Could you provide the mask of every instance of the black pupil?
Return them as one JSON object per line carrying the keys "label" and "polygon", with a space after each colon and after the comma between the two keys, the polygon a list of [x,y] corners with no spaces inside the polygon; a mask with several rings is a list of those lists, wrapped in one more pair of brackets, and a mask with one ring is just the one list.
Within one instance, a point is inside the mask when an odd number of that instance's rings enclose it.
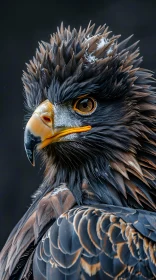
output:
{"label": "black pupil", "polygon": [[83,108],[87,108],[88,106],[89,99],[83,99],[85,100],[81,101],[81,105]]}

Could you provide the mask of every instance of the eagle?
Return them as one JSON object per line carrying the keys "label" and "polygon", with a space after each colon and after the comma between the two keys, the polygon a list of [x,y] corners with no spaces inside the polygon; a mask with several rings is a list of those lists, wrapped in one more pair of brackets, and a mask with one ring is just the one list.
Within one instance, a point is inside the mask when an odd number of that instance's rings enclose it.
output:
{"label": "eagle", "polygon": [[35,155],[39,153],[43,165],[45,169],[43,182],[33,197],[32,204],[10,234],[0,254],[0,280],[90,280],[131,279],[135,280],[156,279],[156,104],[155,81],[152,72],[141,67],[142,58],[139,53],[138,42],[130,44],[131,36],[124,40],[120,40],[118,35],[112,35],[106,25],[100,26],[94,31],[96,25],[89,23],[86,29],[64,28],[63,23],[51,37],[50,42],[41,42],[34,57],[27,65],[27,69],[23,74],[22,80],[24,85],[25,101],[29,116],[24,133],[24,145],[27,156],[32,165],[35,165]]}

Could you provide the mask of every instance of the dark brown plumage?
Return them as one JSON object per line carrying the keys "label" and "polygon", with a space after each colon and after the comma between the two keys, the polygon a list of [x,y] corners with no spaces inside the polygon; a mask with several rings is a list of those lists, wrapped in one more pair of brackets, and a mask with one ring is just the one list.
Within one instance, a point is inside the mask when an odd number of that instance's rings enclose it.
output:
{"label": "dark brown plumage", "polygon": [[[29,160],[33,163],[33,150],[41,144],[43,149],[40,153],[46,166],[44,182],[35,195],[32,205],[10,235],[1,253],[1,268],[0,275],[2,280],[13,279],[57,279],[61,280],[80,279],[156,279],[156,205],[155,201],[156,191],[156,167],[155,162],[156,146],[155,142],[156,136],[156,99],[153,85],[155,81],[151,72],[140,67],[141,60],[136,43],[127,47],[130,38],[118,43],[119,36],[110,36],[107,26],[99,27],[93,35],[94,26],[88,26],[86,30],[75,30],[65,29],[62,24],[57,33],[52,36],[50,43],[42,42],[36,52],[36,56],[27,66],[28,70],[23,75],[27,106],[33,114],[26,127],[25,136],[25,147]],[[52,137],[43,135],[43,130],[53,132]],[[43,128],[38,133],[38,122]],[[80,103],[80,108],[75,107]]]}

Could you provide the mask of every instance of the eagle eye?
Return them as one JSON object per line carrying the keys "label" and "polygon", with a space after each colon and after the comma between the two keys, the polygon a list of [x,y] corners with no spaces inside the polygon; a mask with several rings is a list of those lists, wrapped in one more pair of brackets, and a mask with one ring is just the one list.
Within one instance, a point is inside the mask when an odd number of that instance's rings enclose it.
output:
{"label": "eagle eye", "polygon": [[88,115],[92,114],[95,110],[97,106],[97,104],[96,100],[91,97],[82,97],[84,98],[80,98],[76,100],[73,106],[74,112],[75,110],[78,114],[83,115]]}

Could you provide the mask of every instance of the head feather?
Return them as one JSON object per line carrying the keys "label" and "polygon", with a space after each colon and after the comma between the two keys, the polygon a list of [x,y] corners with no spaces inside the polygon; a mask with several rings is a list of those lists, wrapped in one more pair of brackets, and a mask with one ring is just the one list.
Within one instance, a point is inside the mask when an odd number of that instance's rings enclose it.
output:
{"label": "head feather", "polygon": [[[156,102],[154,88],[151,83],[155,82],[152,71],[141,68],[142,57],[139,56],[138,41],[129,46],[127,46],[132,36],[120,42],[118,41],[120,36],[111,35],[106,25],[100,26],[94,31],[95,26],[90,23],[86,29],[80,28],[78,32],[76,29],[65,28],[62,23],[60,28],[51,37],[49,43],[41,42],[34,58],[27,66],[27,71],[23,75],[23,81],[26,95],[27,105],[33,110],[44,100],[48,98],[53,102],[64,102],[86,92],[91,92],[110,102],[121,96],[125,99],[125,112],[122,121],[124,126],[113,123],[113,117],[105,127],[105,144],[107,144],[107,153],[106,158],[108,161],[109,167],[94,158],[94,165],[87,165],[85,172],[88,170],[97,178],[107,181],[107,193],[110,186],[110,193],[112,193],[111,186],[124,196],[119,198],[116,192],[116,203],[126,205],[127,202],[130,206],[136,207],[148,205],[148,208],[155,208],[154,198],[155,194],[156,170],[155,162],[156,158],[155,146],[156,134]],[[102,134],[101,128],[96,127],[95,134],[87,134],[94,143],[96,134],[96,148],[102,149],[100,141]],[[47,165],[45,181],[45,185],[50,184],[51,176],[50,166],[53,164],[46,159]],[[100,194],[100,182],[96,193],[100,195],[104,194],[103,188]],[[108,176],[102,171],[100,166],[102,166],[103,170],[107,169]],[[71,178],[77,177],[82,176],[78,175],[71,175]],[[98,173],[95,172],[95,164],[98,171]],[[96,189],[97,181],[94,186],[94,190]],[[84,170],[79,171],[84,174]],[[60,175],[61,180],[64,175]],[[69,153],[73,150],[70,148]],[[62,174],[66,173],[64,170]]]}

